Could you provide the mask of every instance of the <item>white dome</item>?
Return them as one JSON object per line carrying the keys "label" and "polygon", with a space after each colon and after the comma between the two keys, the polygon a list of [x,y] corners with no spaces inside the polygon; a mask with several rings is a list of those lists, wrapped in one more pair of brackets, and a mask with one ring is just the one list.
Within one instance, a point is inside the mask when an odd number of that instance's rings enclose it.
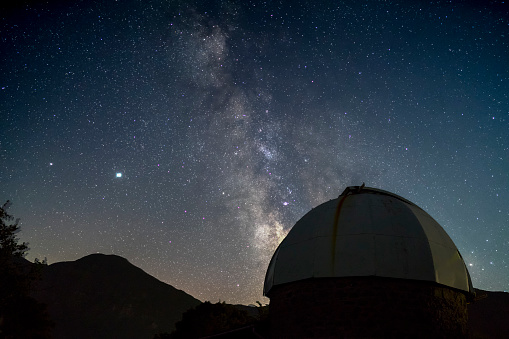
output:
{"label": "white dome", "polygon": [[374,188],[352,186],[347,188],[338,198],[324,203],[313,209],[300,219],[279,246],[272,258],[265,277],[264,295],[269,294],[273,286],[311,278],[334,277],[350,277],[373,276],[430,281],[468,292],[474,293],[469,273],[461,256],[453,242],[444,230],[430,215],[413,203],[392,193]]}

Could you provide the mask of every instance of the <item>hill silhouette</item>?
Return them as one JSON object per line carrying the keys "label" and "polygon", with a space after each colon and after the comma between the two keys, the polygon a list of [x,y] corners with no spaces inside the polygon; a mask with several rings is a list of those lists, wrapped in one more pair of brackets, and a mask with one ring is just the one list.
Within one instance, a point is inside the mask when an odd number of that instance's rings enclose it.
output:
{"label": "hill silhouette", "polygon": [[180,320],[183,312],[202,303],[188,294],[156,279],[131,263],[126,259],[115,255],[91,254],[75,261],[55,263],[43,268],[42,279],[34,288],[33,295],[39,301],[47,304],[49,315],[56,325],[53,331],[53,338],[152,338],[154,334],[173,331],[175,323]]}
{"label": "hill silhouette", "polygon": [[475,302],[468,304],[469,321],[468,323],[470,338],[507,338],[509,331],[509,293],[505,292],[493,292],[476,289],[477,300]]}

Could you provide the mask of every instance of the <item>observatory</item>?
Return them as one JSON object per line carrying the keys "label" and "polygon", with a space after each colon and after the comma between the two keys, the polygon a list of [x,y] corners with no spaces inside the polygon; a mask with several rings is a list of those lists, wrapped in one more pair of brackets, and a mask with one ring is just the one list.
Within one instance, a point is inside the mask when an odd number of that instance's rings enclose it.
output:
{"label": "observatory", "polygon": [[361,186],[350,186],[338,198],[324,203],[310,211],[299,220],[276,250],[271,260],[265,277],[264,294],[270,298],[270,312],[271,334],[274,338],[341,337],[456,337],[466,336],[467,320],[467,300],[473,296],[473,289],[469,273],[461,256],[453,242],[444,230],[429,214],[413,203],[395,194],[378,189]]}

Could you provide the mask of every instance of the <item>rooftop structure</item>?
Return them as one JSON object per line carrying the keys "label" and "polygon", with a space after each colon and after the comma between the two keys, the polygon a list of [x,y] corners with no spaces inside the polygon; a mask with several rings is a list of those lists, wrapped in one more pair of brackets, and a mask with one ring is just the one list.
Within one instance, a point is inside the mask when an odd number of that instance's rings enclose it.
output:
{"label": "rooftop structure", "polygon": [[434,282],[463,291],[473,293],[473,288],[469,274],[461,255],[451,239],[440,225],[425,211],[413,203],[395,194],[379,189],[360,186],[350,186],[337,198],[324,203],[313,209],[300,219],[280,245],[274,254],[267,271],[264,287],[264,294],[270,296],[271,289],[275,286],[291,282],[313,278],[374,276],[429,281]]}

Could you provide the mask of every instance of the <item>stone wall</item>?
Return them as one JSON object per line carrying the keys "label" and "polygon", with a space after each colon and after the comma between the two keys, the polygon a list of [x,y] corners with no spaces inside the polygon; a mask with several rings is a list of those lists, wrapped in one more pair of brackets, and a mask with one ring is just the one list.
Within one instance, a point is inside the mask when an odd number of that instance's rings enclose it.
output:
{"label": "stone wall", "polygon": [[433,338],[459,338],[467,336],[467,297],[462,293],[435,283],[428,282],[376,277],[349,278],[323,278],[300,281],[274,287],[270,292],[270,330],[272,338]]}

